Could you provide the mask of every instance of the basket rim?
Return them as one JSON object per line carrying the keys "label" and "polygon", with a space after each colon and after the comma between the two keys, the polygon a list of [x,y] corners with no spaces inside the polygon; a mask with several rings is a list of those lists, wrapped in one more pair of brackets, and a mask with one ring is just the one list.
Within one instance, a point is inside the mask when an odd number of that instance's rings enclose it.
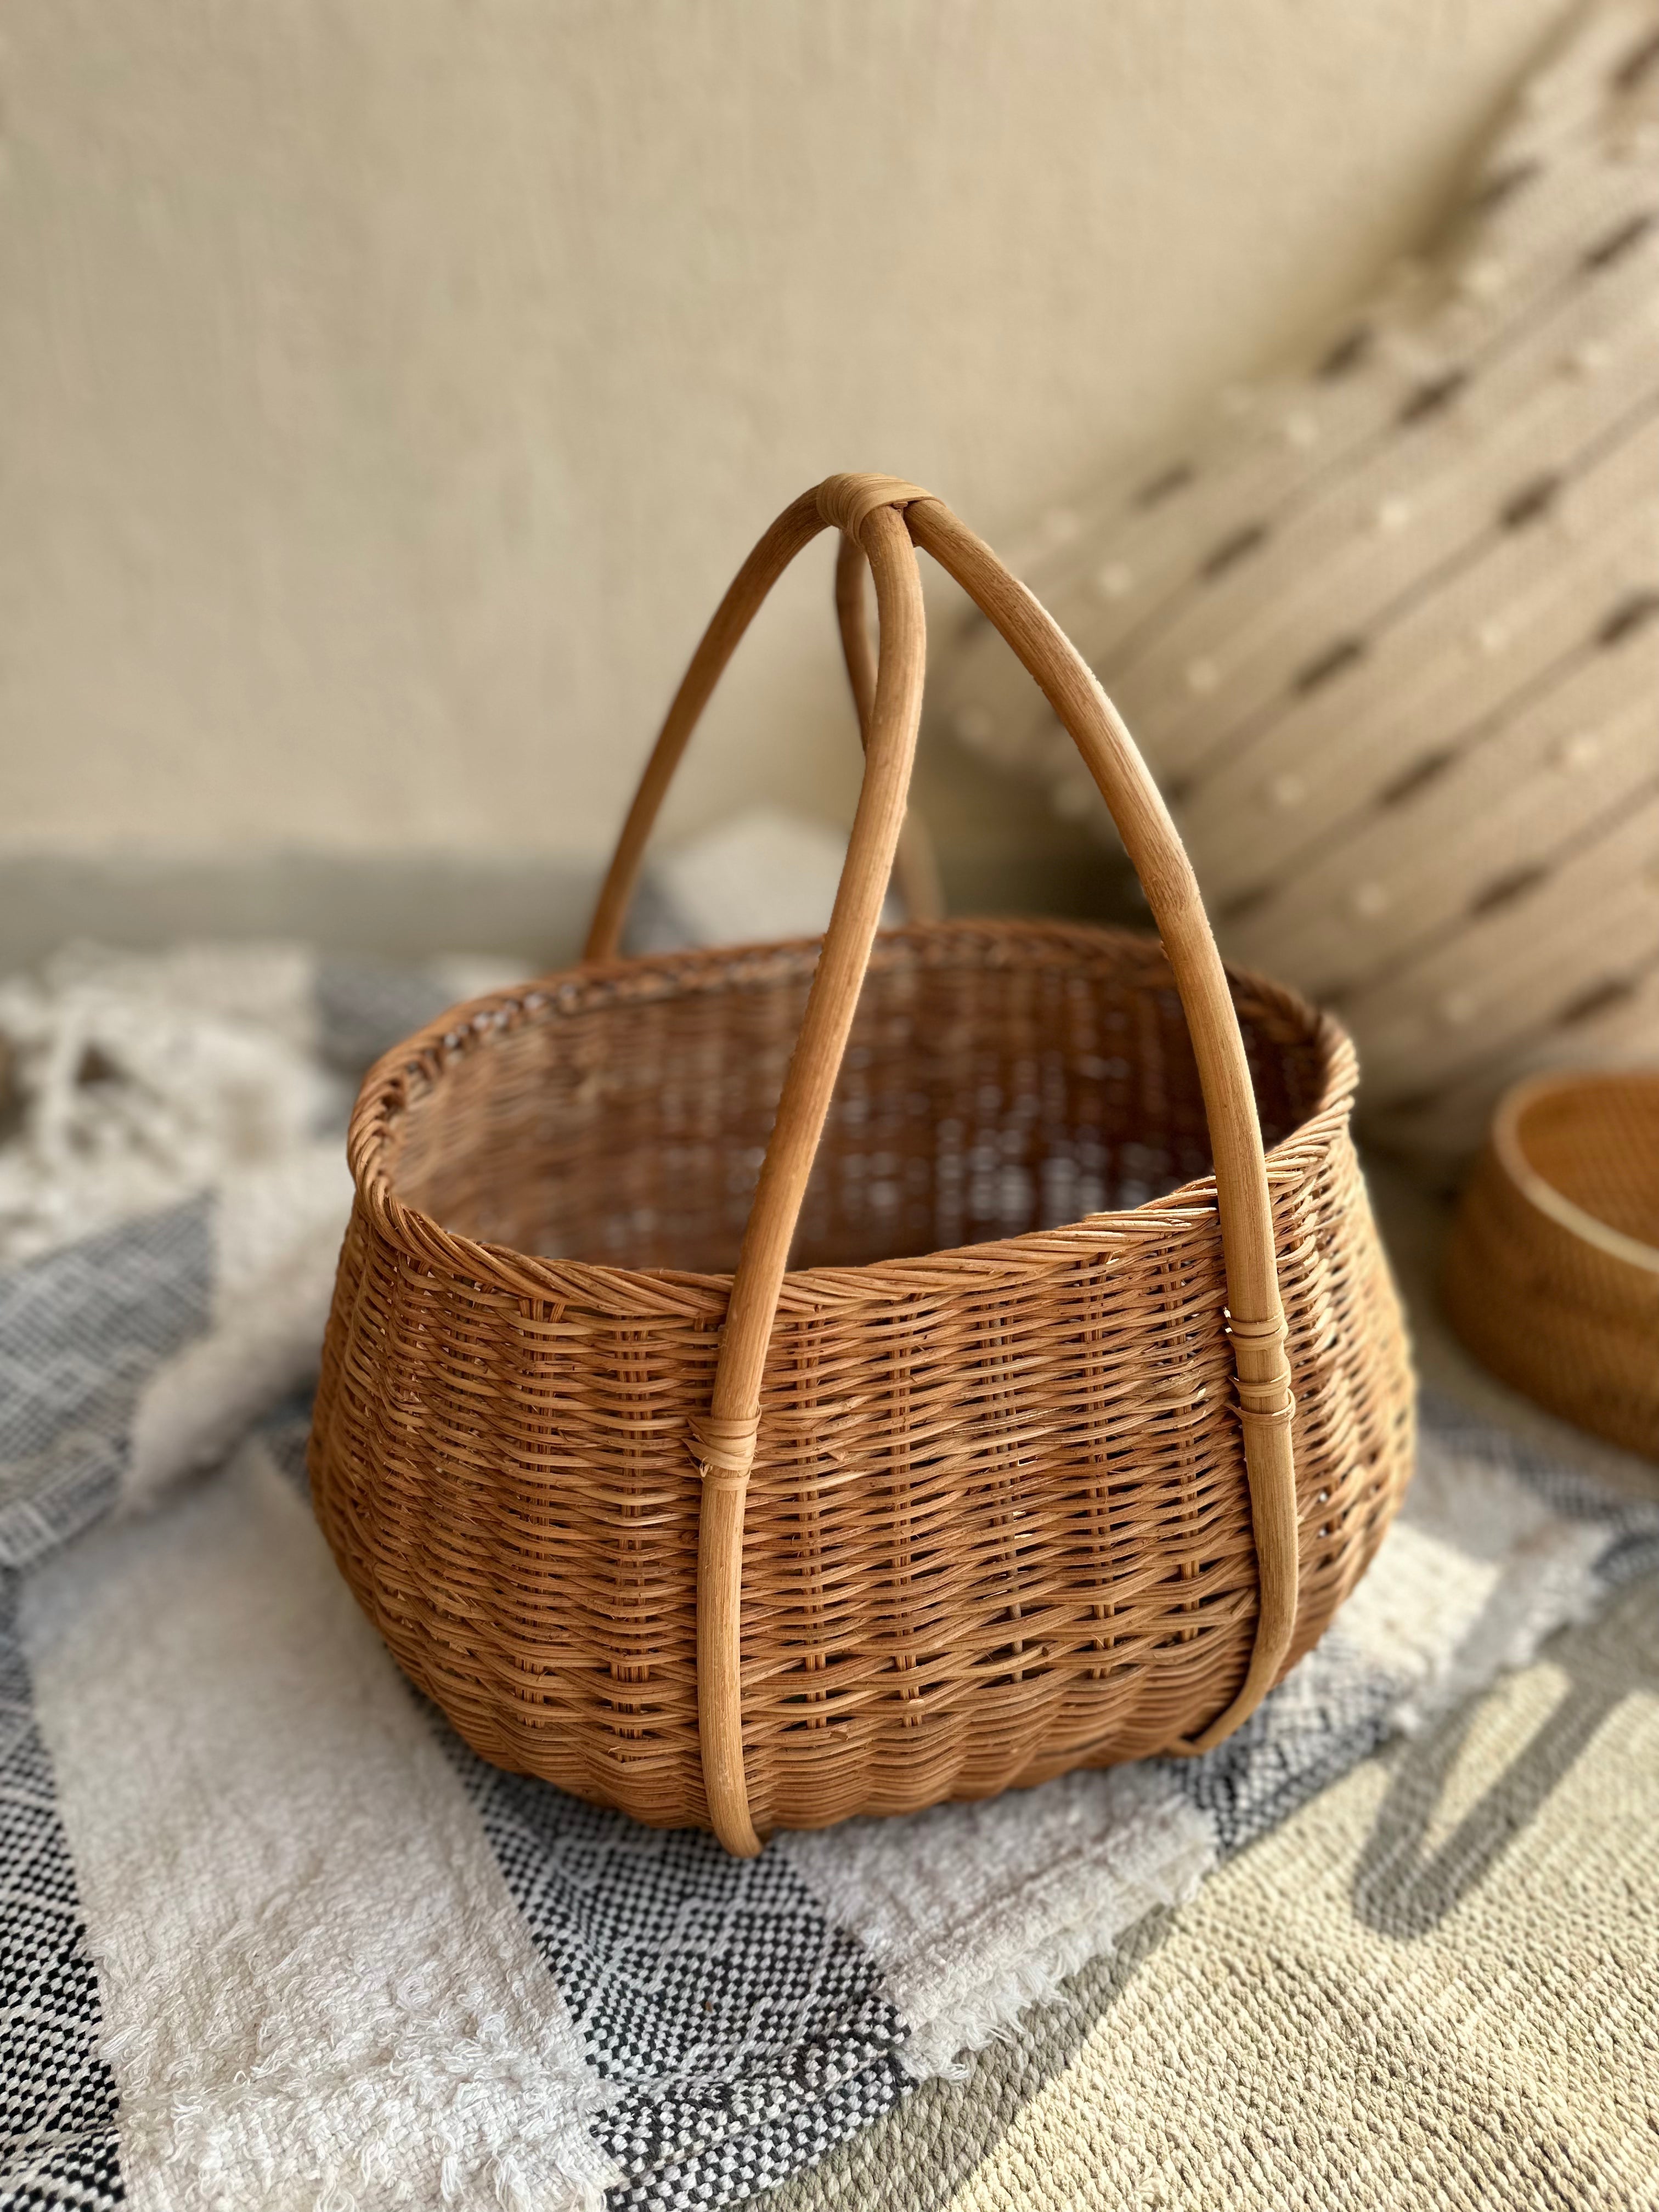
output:
{"label": "basket rim", "polygon": [[[447,1229],[433,1216],[395,1194],[385,1157],[395,1121],[411,1104],[415,1083],[428,1096],[452,1066],[500,1031],[557,1017],[593,985],[619,987],[616,1004],[650,1003],[696,988],[714,991],[797,973],[817,957],[821,936],[693,948],[572,965],[457,1003],[380,1056],[364,1077],[349,1126],[347,1153],[357,1200],[377,1232],[413,1261],[460,1277],[480,1291],[637,1316],[722,1316],[729,1302],[733,1273],[625,1267],[605,1262],[530,1254]],[[972,1277],[983,1288],[1101,1252],[1102,1246],[1175,1239],[1218,1219],[1213,1171],[1133,1208],[1103,1211],[1059,1226],[908,1257],[791,1269],[785,1273],[778,1316],[945,1291]],[[1337,1018],[1285,985],[1226,961],[1226,976],[1298,1024],[1322,1058],[1324,1081],[1316,1108],[1265,1154],[1273,1195],[1300,1187],[1347,1126],[1358,1072],[1352,1041]],[[1166,958],[1153,932],[1084,921],[994,916],[906,924],[878,933],[869,963],[872,973],[916,945],[1014,940]]]}
{"label": "basket rim", "polygon": [[1548,1071],[1516,1082],[1500,1099],[1492,1126],[1492,1151],[1506,1181],[1521,1200],[1571,1236],[1609,1258],[1650,1274],[1659,1274],[1659,1248],[1612,1224],[1570,1198],[1534,1165],[1526,1151],[1520,1127],[1528,1109],[1545,1098],[1569,1094],[1588,1095],[1617,1087],[1659,1091],[1659,1070],[1626,1069]]}

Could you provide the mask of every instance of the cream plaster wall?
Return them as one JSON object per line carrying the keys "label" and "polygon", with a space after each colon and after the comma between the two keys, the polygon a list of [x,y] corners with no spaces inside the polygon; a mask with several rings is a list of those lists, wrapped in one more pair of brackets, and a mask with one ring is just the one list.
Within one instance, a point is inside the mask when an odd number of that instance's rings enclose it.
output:
{"label": "cream plaster wall", "polygon": [[[937,487],[994,539],[1231,375],[1315,329],[1427,222],[1504,91],[1561,10],[1551,0],[7,0],[0,140],[0,843],[15,854],[146,847],[234,858],[287,846],[592,854],[607,836],[694,635],[758,526],[795,491],[835,467],[886,468]],[[757,633],[675,802],[688,825],[760,791],[834,811],[849,803],[851,741],[829,621],[827,544]]]}

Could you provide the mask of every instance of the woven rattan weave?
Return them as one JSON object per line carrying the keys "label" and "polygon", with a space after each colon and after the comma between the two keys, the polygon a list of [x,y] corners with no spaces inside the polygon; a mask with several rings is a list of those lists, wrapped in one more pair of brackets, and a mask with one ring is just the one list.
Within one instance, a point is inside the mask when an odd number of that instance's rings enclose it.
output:
{"label": "woven rattan weave", "polygon": [[[788,510],[751,556],[693,662],[635,804],[581,968],[463,1006],[383,1059],[364,1085],[349,1136],[356,1201],[342,1260],[311,1448],[317,1509],[343,1571],[401,1663],[485,1757],[661,1825],[702,1824],[744,1852],[769,1831],[988,1794],[1062,1771],[1218,1741],[1320,1633],[1370,1559],[1409,1474],[1412,1390],[1398,1312],[1346,1133],[1354,1062],[1337,1025],[1273,985],[1223,973],[1170,822],[1111,708],[1045,617],[939,501],[889,478],[836,478]],[[868,759],[846,876],[826,939],[619,961],[615,936],[654,809],[712,683],[775,574],[827,522],[870,558],[882,629],[875,679],[848,642]],[[922,635],[913,539],[964,582],[1048,690],[1117,816],[1163,938],[1036,922],[933,922],[875,934],[898,839],[920,700]]]}
{"label": "woven rattan weave", "polygon": [[1500,1103],[1487,1144],[1468,1181],[1447,1250],[1443,1293],[1449,1318],[1470,1349],[1505,1381],[1557,1413],[1635,1452],[1659,1461],[1659,1072],[1632,1071],[1542,1074],[1515,1086]]}

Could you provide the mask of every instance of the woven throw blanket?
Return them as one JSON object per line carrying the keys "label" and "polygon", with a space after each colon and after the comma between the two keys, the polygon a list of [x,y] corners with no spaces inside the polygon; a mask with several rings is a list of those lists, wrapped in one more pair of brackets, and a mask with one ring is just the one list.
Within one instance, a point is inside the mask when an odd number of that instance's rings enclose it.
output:
{"label": "woven throw blanket", "polygon": [[6,2036],[0,2206],[327,2207],[720,2206],[831,2167],[1041,2033],[1159,1916],[1200,1911],[1209,1879],[1390,1739],[1420,1733],[1659,1557],[1659,1509],[1607,1490],[1448,1400],[1425,1406],[1422,1464],[1403,1515],[1336,1627],[1235,1738],[1206,1758],[1079,1775],[991,1803],[776,1839],[757,1862],[733,1862],[702,1834],[654,1832],[481,1763],[404,1683],[337,1577],[304,1498],[305,1402],[348,1196],[336,1133],[349,1066],[437,1007],[456,978],[354,975],[276,953],[64,963],[42,982],[0,987],[0,1029],[13,1048],[15,1131],[0,1155],[0,1793]]}
{"label": "woven throw blanket", "polygon": [[1659,2197],[1659,1591],[1651,1577],[1626,1589],[1594,1622],[1562,1631],[1537,1660],[1331,1786],[1223,1868],[1185,1909],[1158,1909],[954,2078],[936,2078],[764,2202],[766,2212],[881,2206],[887,2212],[1105,2212],[1161,2205],[1171,2212],[1650,2212]]}

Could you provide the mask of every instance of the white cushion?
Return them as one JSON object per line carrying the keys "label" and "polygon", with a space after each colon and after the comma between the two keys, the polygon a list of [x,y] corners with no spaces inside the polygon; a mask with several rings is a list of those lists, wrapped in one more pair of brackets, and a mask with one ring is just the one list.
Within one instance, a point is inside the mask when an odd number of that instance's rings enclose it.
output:
{"label": "white cushion", "polygon": [[[1317,361],[1222,399],[1188,442],[1036,527],[1025,579],[1085,653],[1137,734],[1176,815],[1227,953],[1334,1005],[1359,1043],[1370,1132],[1398,1150],[1448,1158],[1469,1148],[1504,1082],[1539,1064],[1659,1058],[1659,6],[1627,0],[1591,12],[1519,96],[1434,257],[1406,268],[1334,334]],[[994,633],[975,623],[940,659],[933,694],[965,740],[1047,778],[1062,811],[1099,806],[1064,733]]]}

